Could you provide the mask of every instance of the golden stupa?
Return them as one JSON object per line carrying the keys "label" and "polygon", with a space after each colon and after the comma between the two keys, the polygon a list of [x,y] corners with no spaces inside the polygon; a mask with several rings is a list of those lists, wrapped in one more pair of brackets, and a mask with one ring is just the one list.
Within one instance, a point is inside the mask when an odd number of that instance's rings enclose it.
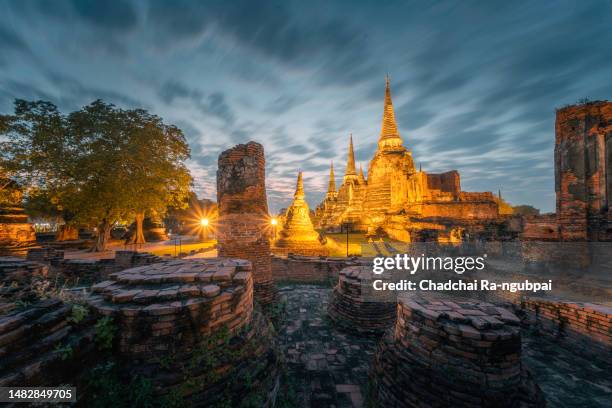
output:
{"label": "golden stupa", "polygon": [[284,223],[278,239],[274,244],[273,251],[278,254],[286,254],[291,253],[305,255],[327,255],[329,251],[326,247],[325,241],[314,228],[313,224],[310,217],[310,210],[305,198],[302,172],[299,171],[293,201],[287,210],[284,219]]}

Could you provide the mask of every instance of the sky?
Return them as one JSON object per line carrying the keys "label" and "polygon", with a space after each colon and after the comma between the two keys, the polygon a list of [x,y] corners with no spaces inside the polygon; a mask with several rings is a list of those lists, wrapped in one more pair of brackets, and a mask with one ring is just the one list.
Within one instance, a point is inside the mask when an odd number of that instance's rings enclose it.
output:
{"label": "sky", "polygon": [[338,185],[344,171],[349,133],[353,134],[356,158],[366,171],[376,148],[383,108],[385,75],[390,75],[393,101],[401,138],[425,172],[459,170],[463,191],[499,191],[510,204],[531,204],[545,212],[554,210],[554,109],[583,100],[612,99],[612,2],[607,0],[571,1],[287,1],[184,1],[0,0],[0,113],[12,113],[14,98],[50,100],[66,113],[100,99],[124,108],[144,108],[183,129],[193,155],[189,163],[199,197],[215,199],[217,157],[224,149],[253,140],[263,144],[266,152],[267,190],[272,212],[290,205],[298,170],[303,170],[307,202],[314,208],[321,200],[327,187],[330,161],[334,160]]}

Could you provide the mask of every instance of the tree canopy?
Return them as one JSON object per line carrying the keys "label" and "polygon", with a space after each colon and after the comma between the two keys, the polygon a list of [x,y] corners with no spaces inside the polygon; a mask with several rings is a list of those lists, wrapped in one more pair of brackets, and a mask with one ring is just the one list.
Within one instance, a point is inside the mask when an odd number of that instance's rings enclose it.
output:
{"label": "tree canopy", "polygon": [[28,195],[48,201],[56,210],[69,212],[77,223],[97,226],[99,230],[96,250],[104,250],[112,226],[116,221],[131,219],[144,212],[163,213],[168,205],[180,206],[188,196],[191,184],[191,176],[184,162],[190,157],[190,149],[181,130],[175,126],[165,124],[161,118],[141,109],[122,109],[98,100],[77,111],[64,115],[51,102],[15,100],[15,114],[0,116],[0,141],[2,166],[17,176],[24,185],[29,186]]}

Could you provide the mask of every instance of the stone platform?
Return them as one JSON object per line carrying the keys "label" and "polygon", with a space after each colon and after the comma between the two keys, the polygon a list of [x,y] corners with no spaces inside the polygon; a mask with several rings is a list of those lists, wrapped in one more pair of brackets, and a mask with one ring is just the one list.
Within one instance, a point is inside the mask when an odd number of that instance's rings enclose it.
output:
{"label": "stone platform", "polygon": [[400,297],[398,301],[397,322],[394,330],[385,336],[377,351],[372,371],[372,388],[373,396],[381,406],[408,407],[545,407],[543,394],[521,362],[521,335],[518,318],[511,312],[488,303],[441,298]]}
{"label": "stone platform", "polygon": [[278,362],[269,322],[253,309],[253,288],[252,265],[247,260],[211,259],[176,260],[133,268],[111,274],[110,280],[94,285],[88,302],[99,315],[111,317],[117,329],[114,350],[125,362],[126,374],[149,379],[160,396],[178,395],[187,403],[197,405],[205,401],[209,404],[223,400],[235,402],[256,395],[262,407],[267,405],[273,398]]}
{"label": "stone platform", "polygon": [[362,281],[372,277],[371,267],[365,266],[354,266],[343,269],[339,274],[338,284],[334,288],[328,310],[329,317],[341,328],[363,334],[381,334],[395,323],[396,317],[396,306],[394,302],[374,302],[366,300],[362,293]]}

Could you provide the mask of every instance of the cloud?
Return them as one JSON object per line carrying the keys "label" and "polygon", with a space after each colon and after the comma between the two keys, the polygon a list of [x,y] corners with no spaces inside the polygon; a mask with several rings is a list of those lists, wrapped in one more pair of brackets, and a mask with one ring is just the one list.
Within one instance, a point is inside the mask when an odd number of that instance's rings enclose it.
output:
{"label": "cloud", "polygon": [[[217,154],[235,144],[255,140],[265,144],[270,205],[273,210],[288,205],[292,197],[297,167],[305,171],[308,202],[314,207],[326,185],[329,162],[334,159],[337,175],[343,174],[349,132],[354,133],[356,160],[367,168],[376,149],[384,94],[384,74],[389,72],[400,135],[426,171],[460,170],[464,190],[495,190],[501,186],[512,203],[528,202],[549,211],[554,207],[553,153],[555,108],[584,98],[611,99],[612,55],[607,51],[612,40],[612,2],[564,2],[474,3],[459,1],[408,3],[302,1],[147,1],[125,0],[102,2],[70,0],[65,2],[0,0],[0,109],[11,110],[10,101],[15,97],[49,99],[72,109],[99,97],[121,105],[142,106],[183,128],[195,155],[190,164],[202,193],[213,197]],[[19,54],[25,52],[37,58],[25,63]]]}
{"label": "cloud", "polygon": [[196,89],[190,89],[182,83],[175,81],[167,81],[161,87],[158,92],[159,97],[167,104],[172,104],[176,101],[183,99],[193,103],[201,113],[219,118],[227,125],[232,125],[235,120],[234,112],[226,101],[225,95],[220,92],[214,92],[206,94]]}

